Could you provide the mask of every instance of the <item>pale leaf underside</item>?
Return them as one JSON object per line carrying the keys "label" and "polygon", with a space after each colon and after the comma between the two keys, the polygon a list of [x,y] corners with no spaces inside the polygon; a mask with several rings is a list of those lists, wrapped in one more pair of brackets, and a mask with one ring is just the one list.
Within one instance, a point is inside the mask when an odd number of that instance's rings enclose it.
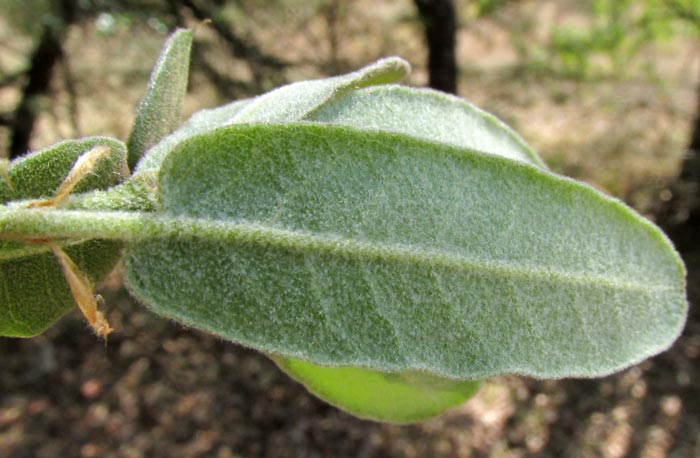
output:
{"label": "pale leaf underside", "polygon": [[512,161],[399,136],[326,126],[301,125],[293,126],[247,126],[222,130],[186,142],[167,159],[161,175],[161,199],[164,233],[153,226],[155,240],[133,245],[125,262],[125,275],[133,292],[159,313],[267,352],[334,366],[354,365],[384,371],[422,370],[452,378],[479,378],[511,372],[547,377],[602,375],[638,361],[667,347],[679,332],[685,317],[684,268],[663,234],[619,202],[606,198],[591,188]]}

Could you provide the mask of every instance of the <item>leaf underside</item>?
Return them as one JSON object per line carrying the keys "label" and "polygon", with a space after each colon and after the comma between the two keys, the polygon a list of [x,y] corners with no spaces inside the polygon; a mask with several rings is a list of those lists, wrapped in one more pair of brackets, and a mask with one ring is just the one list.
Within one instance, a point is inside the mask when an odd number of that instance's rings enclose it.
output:
{"label": "leaf underside", "polygon": [[161,216],[182,224],[164,238],[132,244],[126,257],[124,271],[130,290],[156,312],[268,353],[330,366],[359,366],[383,372],[420,371],[453,379],[478,379],[502,373],[520,373],[538,377],[593,376],[610,373],[666,349],[679,333],[686,313],[684,268],[662,232],[623,205],[586,186],[511,160],[398,135],[330,126],[304,124],[243,126],[223,129],[185,141],[165,159],[160,178]]}
{"label": "leaf underside", "polygon": [[[253,99],[237,101],[221,107],[195,113],[186,124],[151,148],[139,164],[137,172],[157,169],[177,144],[193,136],[210,132],[224,126],[245,123],[276,123],[305,121],[345,125],[367,130],[382,130],[473,149],[514,159],[540,167],[547,168],[534,151],[514,132],[494,117],[463,100],[433,91],[412,89],[396,86],[375,86],[396,82],[407,72],[408,64],[397,57],[382,60],[348,75],[292,84]],[[376,380],[383,380],[383,375],[364,369],[318,367],[318,371],[288,372],[295,378],[310,387],[321,385],[325,387],[320,397],[357,415],[370,416],[371,407],[348,402],[343,395],[346,389],[341,385],[333,387],[328,382],[339,377],[329,377],[329,373],[352,371],[359,384],[364,377],[366,385],[374,385]],[[428,398],[419,403],[416,396],[411,395],[412,412],[429,411],[435,406]],[[302,362],[308,368],[312,363]],[[295,361],[287,357],[286,362]],[[394,380],[394,387],[400,382]]]}

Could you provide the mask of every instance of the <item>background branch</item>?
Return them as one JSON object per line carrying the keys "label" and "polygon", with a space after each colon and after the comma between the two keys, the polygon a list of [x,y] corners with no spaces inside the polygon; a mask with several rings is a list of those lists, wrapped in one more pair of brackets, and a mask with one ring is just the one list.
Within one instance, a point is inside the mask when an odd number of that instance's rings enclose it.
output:
{"label": "background branch", "polygon": [[49,92],[50,84],[55,65],[61,58],[63,54],[62,44],[65,36],[67,27],[75,19],[75,5],[73,0],[61,0],[58,5],[60,10],[57,16],[61,21],[46,21],[37,45],[32,53],[29,66],[26,72],[26,83],[22,90],[22,94],[15,111],[11,127],[10,158],[14,158],[24,154],[29,150],[29,144],[39,110],[38,105],[41,96]]}

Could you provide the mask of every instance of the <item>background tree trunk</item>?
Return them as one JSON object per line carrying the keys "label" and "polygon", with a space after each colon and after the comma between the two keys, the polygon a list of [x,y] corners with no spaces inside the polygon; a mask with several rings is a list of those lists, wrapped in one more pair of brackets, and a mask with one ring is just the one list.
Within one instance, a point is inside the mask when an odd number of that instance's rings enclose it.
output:
{"label": "background tree trunk", "polygon": [[691,134],[686,155],[684,159],[679,177],[681,181],[694,183],[698,189],[696,189],[696,196],[700,201],[700,78],[698,78],[696,93],[696,108],[695,117],[691,129]]}
{"label": "background tree trunk", "polygon": [[435,89],[450,93],[457,93],[456,39],[456,15],[453,0],[414,0],[415,4],[425,28],[425,34],[428,50],[429,85]]}
{"label": "background tree trunk", "polygon": [[700,232],[700,77],[697,82],[696,95],[696,109],[695,116],[691,125],[691,132],[685,156],[682,163],[680,172],[675,181],[671,186],[672,194],[672,199],[662,206],[657,216],[659,222],[667,231],[681,253],[688,251],[700,251],[700,244],[697,237]]}
{"label": "background tree trunk", "polygon": [[11,123],[10,158],[14,158],[24,154],[29,150],[29,144],[38,112],[38,103],[39,97],[48,93],[52,76],[56,63],[60,60],[63,53],[62,45],[68,25],[74,21],[76,12],[74,0],[62,0],[56,3],[57,11],[55,15],[56,21],[44,21],[44,26],[37,45],[31,57],[29,66],[26,72],[26,82],[23,88],[21,98],[15,110]]}
{"label": "background tree trunk", "polygon": [[[267,54],[259,49],[255,44],[236,34],[231,23],[222,18],[217,12],[225,2],[219,0],[207,1],[185,0],[170,0],[169,4],[171,12],[173,12],[180,24],[183,20],[179,13],[179,7],[183,6],[190,11],[193,17],[199,21],[208,21],[211,28],[223,42],[230,51],[232,56],[239,58],[245,62],[254,76],[253,81],[255,93],[269,89],[265,83],[270,82],[274,85],[280,85],[287,82],[283,79],[281,71],[290,65],[286,60]],[[217,79],[215,69],[209,65],[208,76],[215,77],[210,80],[217,84],[221,83],[226,91],[235,86],[227,83],[230,79],[221,74]]]}

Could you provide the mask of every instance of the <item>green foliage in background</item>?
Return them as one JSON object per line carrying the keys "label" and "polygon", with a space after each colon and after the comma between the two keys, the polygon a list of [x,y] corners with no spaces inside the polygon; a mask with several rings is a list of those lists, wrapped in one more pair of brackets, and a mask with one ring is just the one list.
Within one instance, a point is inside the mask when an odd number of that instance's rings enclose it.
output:
{"label": "green foliage in background", "polygon": [[[123,272],[130,293],[155,313],[261,351],[319,397],[358,416],[392,422],[414,422],[433,416],[473,396],[482,378],[511,373],[550,378],[607,375],[669,348],[681,331],[686,319],[685,270],[680,258],[661,231],[630,208],[584,184],[550,172],[530,146],[501,121],[464,100],[432,91],[394,85],[409,69],[400,58],[387,58],[347,75],[292,84],[251,99],[197,113],[180,128],[166,135],[179,111],[187,77],[191,33],[177,32],[162,52],[136,123],[147,116],[150,121],[133,130],[128,156],[135,166],[126,181],[116,171],[102,180],[103,158],[85,178],[99,181],[97,189],[78,189],[64,203],[38,206],[19,194],[0,209],[0,239],[5,252],[1,335],[33,335],[53,323],[59,315],[37,313],[49,282],[57,283],[62,271],[51,263],[46,240],[67,248],[103,240],[124,245]],[[63,157],[60,145],[10,164],[7,189],[24,163],[48,164]],[[56,173],[41,172],[27,169],[28,181],[46,183],[44,193],[56,188]],[[94,282],[105,272],[80,264]],[[20,310],[34,326],[24,329],[15,317]],[[122,159],[126,156],[119,142],[109,148]],[[10,274],[25,265],[20,283]],[[32,257],[43,257],[42,266],[31,264]],[[158,78],[159,72],[169,72],[173,78]]]}
{"label": "green foliage in background", "polygon": [[631,60],[645,45],[664,42],[680,34],[700,34],[700,0],[593,0],[590,4],[591,23],[584,25],[570,25],[554,26],[551,31],[550,40],[550,56],[555,60],[551,63],[564,75],[580,78],[610,74],[625,75]]}

